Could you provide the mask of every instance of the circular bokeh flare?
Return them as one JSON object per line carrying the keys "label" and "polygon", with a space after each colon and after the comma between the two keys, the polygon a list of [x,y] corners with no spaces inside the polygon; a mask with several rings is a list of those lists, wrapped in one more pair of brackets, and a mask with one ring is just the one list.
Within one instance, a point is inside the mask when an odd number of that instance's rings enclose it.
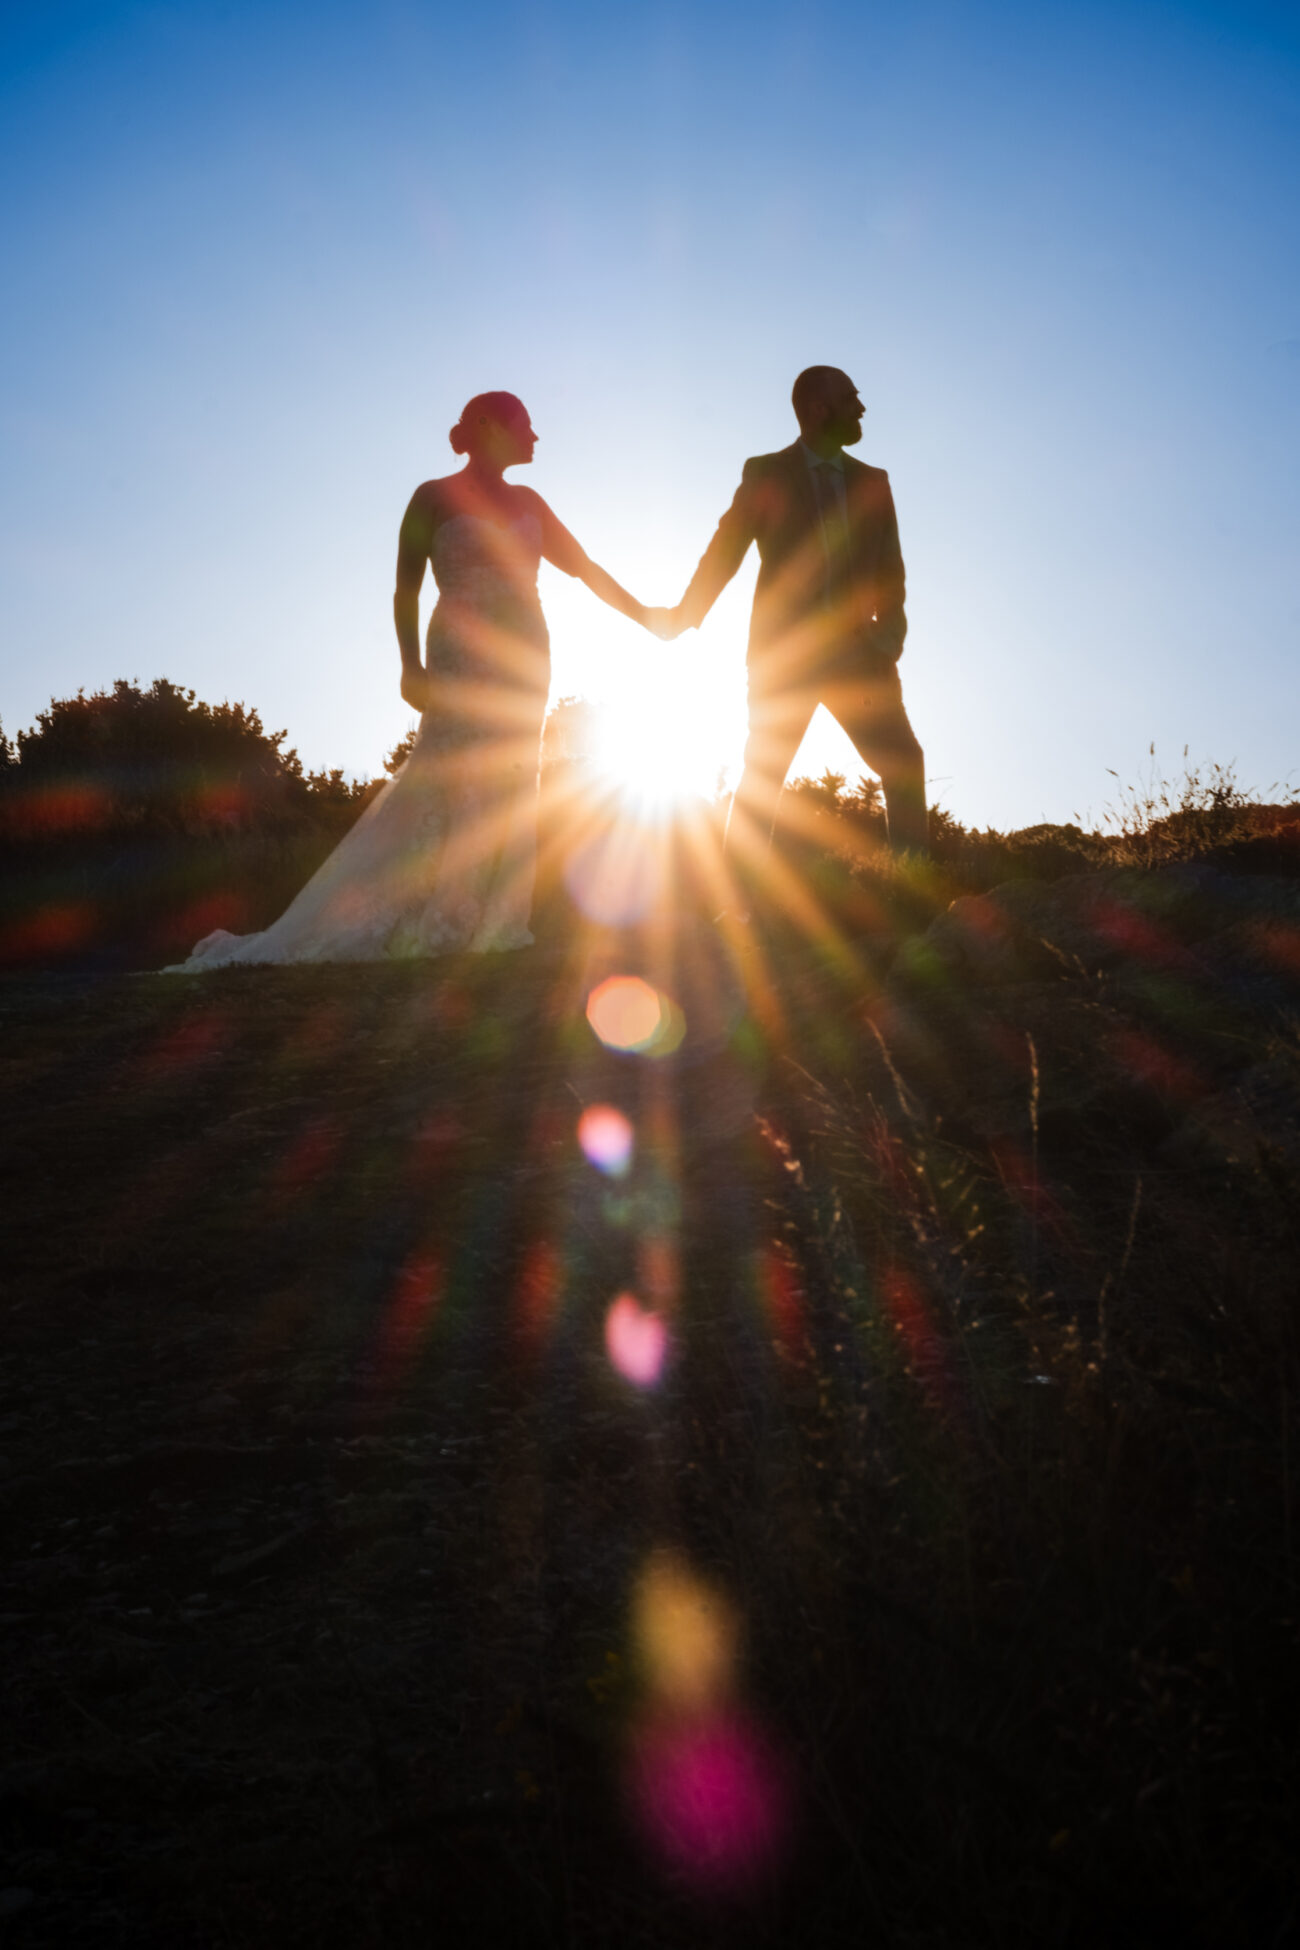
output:
{"label": "circular bokeh flare", "polygon": [[673,999],[638,976],[612,975],[593,988],[588,997],[586,1015],[592,1029],[607,1048],[661,1058],[679,1048],[686,1031],[685,1017]]}

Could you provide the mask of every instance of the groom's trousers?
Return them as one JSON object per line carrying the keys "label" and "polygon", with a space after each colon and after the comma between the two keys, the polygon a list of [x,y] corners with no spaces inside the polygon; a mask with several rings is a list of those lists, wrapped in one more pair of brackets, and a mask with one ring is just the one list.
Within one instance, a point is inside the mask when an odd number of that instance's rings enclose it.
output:
{"label": "groom's trousers", "polygon": [[728,849],[738,841],[747,852],[755,841],[764,848],[770,839],[784,782],[818,704],[824,704],[850,738],[866,768],[880,776],[891,846],[894,850],[926,850],[928,835],[923,751],[907,718],[897,666],[890,658],[878,655],[864,663],[855,657],[856,668],[834,663],[818,673],[778,674],[770,663],[751,661],[748,674],[748,730],[743,769],[728,821]]}

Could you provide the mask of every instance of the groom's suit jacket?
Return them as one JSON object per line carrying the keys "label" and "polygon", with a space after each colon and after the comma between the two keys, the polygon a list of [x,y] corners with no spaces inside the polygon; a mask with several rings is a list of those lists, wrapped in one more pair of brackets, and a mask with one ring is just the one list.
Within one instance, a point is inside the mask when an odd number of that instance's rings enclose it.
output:
{"label": "groom's suit jacket", "polygon": [[784,450],[745,461],[740,485],[683,597],[682,613],[688,625],[698,623],[739,567],[752,541],[758,544],[760,565],[751,618],[748,658],[751,680],[774,685],[813,684],[830,676],[867,677],[893,665],[901,654],[906,631],[904,570],[887,472],[843,454],[844,522],[829,524],[834,537],[829,549],[817,492],[802,442]]}

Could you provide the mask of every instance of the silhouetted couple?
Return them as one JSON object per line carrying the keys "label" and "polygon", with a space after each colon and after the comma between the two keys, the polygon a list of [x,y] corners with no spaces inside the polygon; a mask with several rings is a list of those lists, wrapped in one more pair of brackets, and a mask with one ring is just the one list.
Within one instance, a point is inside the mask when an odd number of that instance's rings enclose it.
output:
{"label": "silhouetted couple", "polygon": [[[927,837],[923,757],[904,710],[896,666],[906,632],[903,567],[888,476],[843,451],[860,438],[863,407],[851,379],[834,367],[812,367],[799,376],[792,396],[801,436],[789,449],[745,462],[740,486],[676,610],[645,607],[591,560],[534,490],[504,481],[506,468],[531,462],[537,438],[522,402],[506,392],[471,399],[449,437],[465,468],[417,488],[400,528],[394,618],[402,659],[401,695],[422,714],[411,754],[278,921],[260,934],[239,937],[220,930],[199,942],[185,970],[246,963],[365,960],[517,948],[530,943],[540,741],[549,687],[549,641],[535,586],[543,557],[662,639],[699,625],[754,541],[761,555],[748,650],[749,729],[744,767],[728,821],[728,849],[761,850],[768,843],[786,774],[819,701],[835,715],[884,789],[891,845],[923,851]],[[421,661],[417,606],[427,564],[439,591]]]}

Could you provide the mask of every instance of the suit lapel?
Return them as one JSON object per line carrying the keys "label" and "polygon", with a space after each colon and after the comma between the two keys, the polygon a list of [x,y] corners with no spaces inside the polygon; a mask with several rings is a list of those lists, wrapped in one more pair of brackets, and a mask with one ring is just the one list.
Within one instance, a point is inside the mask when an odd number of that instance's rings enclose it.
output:
{"label": "suit lapel", "polygon": [[868,547],[873,525],[874,496],[870,490],[873,470],[846,453],[845,468],[846,504],[851,543],[857,553]]}
{"label": "suit lapel", "polygon": [[843,456],[846,504],[850,525],[855,524],[859,518],[862,505],[862,490],[868,474],[866,467],[846,452]]}
{"label": "suit lapel", "polygon": [[800,442],[796,442],[780,452],[790,493],[790,503],[796,526],[801,530],[821,519],[810,470]]}

